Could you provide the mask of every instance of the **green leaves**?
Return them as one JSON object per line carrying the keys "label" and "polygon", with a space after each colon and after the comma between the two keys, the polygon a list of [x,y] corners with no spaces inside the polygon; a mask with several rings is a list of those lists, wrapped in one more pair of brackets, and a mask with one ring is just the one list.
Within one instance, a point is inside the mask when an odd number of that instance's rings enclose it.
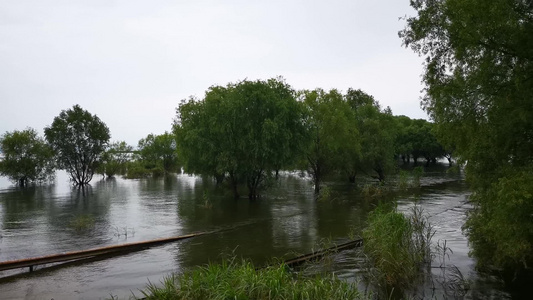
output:
{"label": "green leaves", "polygon": [[306,121],[309,137],[308,144],[305,154],[308,163],[309,171],[314,180],[315,188],[315,193],[319,193],[321,181],[325,175],[343,167],[347,162],[355,160],[359,156],[360,148],[359,133],[354,112],[342,94],[336,90],[330,90],[328,93],[321,89],[317,89],[312,91],[303,91],[303,100],[306,106],[308,113],[308,117]]}
{"label": "green leaves", "polygon": [[79,105],[75,105],[72,109],[62,111],[58,117],[55,117],[51,126],[45,128],[45,137],[55,154],[59,168],[67,170],[73,182],[77,185],[82,186],[88,184],[91,180],[102,154],[107,147],[110,136],[109,130],[105,124],[95,115],[90,114],[88,111],[82,109]]}
{"label": "green leaves", "polygon": [[29,128],[21,131],[6,132],[0,139],[0,148],[4,156],[4,160],[0,160],[0,174],[9,178],[21,186],[25,186],[28,182],[44,181],[53,178],[52,150],[50,148],[42,138],[38,136],[36,130]]}
{"label": "green leaves", "polygon": [[[467,177],[475,192],[472,198],[476,205],[474,212],[469,216],[467,227],[475,255],[480,263],[493,262],[497,266],[510,269],[523,267],[518,258],[521,254],[524,263],[533,264],[533,250],[530,246],[533,236],[524,234],[509,234],[514,220],[513,215],[525,211],[530,199],[524,182],[517,184],[516,189],[521,194],[510,193],[506,179],[518,183],[511,170],[529,168],[533,165],[533,112],[533,18],[531,1],[511,0],[486,1],[482,0],[419,0],[410,2],[419,15],[407,19],[407,27],[399,33],[405,44],[426,58],[424,79],[427,89],[422,105],[436,123],[435,130],[443,142],[453,148],[462,161],[466,162]],[[533,227],[533,218],[524,218],[520,226],[530,231]],[[514,245],[520,249],[519,254],[499,248],[510,248]],[[522,203],[517,206],[506,205],[512,203]],[[499,217],[499,210],[507,217]]]}
{"label": "green leaves", "polygon": [[104,174],[109,177],[112,177],[117,174],[126,174],[127,163],[132,160],[133,152],[133,147],[128,145],[123,141],[120,142],[115,142],[111,143],[109,147],[102,156],[97,172],[101,174]]}
{"label": "green leaves", "polygon": [[280,78],[263,81],[244,81],[224,87],[218,86],[211,87],[202,100],[191,98],[187,102],[183,101],[178,110],[178,115],[173,128],[177,139],[179,153],[187,172],[216,176],[227,175],[237,195],[237,183],[247,183],[250,197],[255,197],[259,186],[269,173],[293,164],[304,145],[305,129],[301,121],[303,117],[303,109],[295,99],[293,90]]}
{"label": "green leaves", "polygon": [[141,161],[147,169],[161,168],[165,173],[176,171],[178,164],[178,160],[175,137],[172,133],[165,132],[164,134],[160,135],[149,134],[146,138],[139,140],[138,147]]}

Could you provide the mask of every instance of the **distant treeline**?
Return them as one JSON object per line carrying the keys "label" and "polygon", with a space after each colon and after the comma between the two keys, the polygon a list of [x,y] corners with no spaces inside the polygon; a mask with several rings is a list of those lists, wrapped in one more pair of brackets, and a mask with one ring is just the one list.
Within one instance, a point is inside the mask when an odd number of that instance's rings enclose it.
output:
{"label": "distant treeline", "polygon": [[213,177],[217,182],[227,181],[235,196],[239,197],[239,187],[247,186],[249,198],[254,198],[269,178],[276,177],[280,170],[305,170],[313,178],[316,194],[320,191],[321,182],[325,176],[335,173],[343,174],[350,182],[354,182],[357,174],[367,175],[382,181],[395,171],[398,161],[418,163],[421,158],[427,164],[434,163],[438,158],[445,157],[451,162],[452,147],[444,147],[437,140],[433,131],[433,124],[425,120],[393,115],[389,107],[384,108],[370,95],[360,90],[349,89],[345,94],[335,89],[327,91],[321,89],[296,91],[280,77],[267,80],[245,81],[209,88],[202,99],[192,97],[180,103],[172,130],[159,135],[150,134],[139,141],[136,148],[122,141],[110,142],[109,130],[103,121],[77,105],[70,109],[62,111],[45,130],[45,138],[40,138],[35,129],[7,132],[0,138],[0,148],[5,157],[0,163],[0,173],[22,186],[30,182],[49,180],[57,168],[66,170],[75,184],[81,186],[89,183],[95,173],[111,177],[119,174],[131,178],[155,176],[184,169],[187,173]]}

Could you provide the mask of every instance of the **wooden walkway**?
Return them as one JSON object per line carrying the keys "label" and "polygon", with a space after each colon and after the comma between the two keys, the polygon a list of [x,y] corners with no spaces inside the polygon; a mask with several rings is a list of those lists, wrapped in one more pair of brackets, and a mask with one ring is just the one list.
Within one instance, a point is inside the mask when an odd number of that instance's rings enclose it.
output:
{"label": "wooden walkway", "polygon": [[[148,248],[176,241],[187,239],[198,236],[219,232],[225,230],[214,230],[216,231],[202,232],[179,236],[174,237],[157,239],[148,241],[129,243],[85,250],[24,259],[0,262],[0,271],[22,268],[28,268],[31,273],[35,266],[46,264],[55,264],[87,259],[102,258],[106,256],[122,254],[136,251],[140,251]],[[309,261],[317,260],[327,255],[344,250],[362,246],[364,240],[360,239],[337,245],[332,247],[284,261],[285,264],[290,267],[295,267]]]}
{"label": "wooden walkway", "polygon": [[28,267],[30,272],[33,271],[34,267],[39,265],[72,261],[77,260],[86,259],[108,255],[131,252],[138,251],[154,246],[203,235],[208,234],[213,232],[202,232],[173,237],[140,242],[123,244],[91,249],[51,255],[25,259],[0,262],[0,271]]}

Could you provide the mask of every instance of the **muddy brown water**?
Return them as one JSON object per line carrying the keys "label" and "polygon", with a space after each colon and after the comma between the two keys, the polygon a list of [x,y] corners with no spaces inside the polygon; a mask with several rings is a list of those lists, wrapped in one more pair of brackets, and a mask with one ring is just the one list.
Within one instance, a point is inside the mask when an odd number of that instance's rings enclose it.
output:
{"label": "muddy brown water", "polygon": [[[116,296],[121,299],[137,294],[149,282],[158,283],[168,274],[185,270],[234,255],[252,260],[257,265],[266,264],[276,257],[291,257],[310,252],[324,245],[346,241],[364,227],[366,216],[376,205],[377,200],[360,198],[359,190],[347,183],[327,182],[332,197],[327,201],[315,201],[311,181],[296,174],[286,173],[258,200],[250,201],[245,198],[234,200],[225,188],[216,188],[212,181],[184,174],[155,179],[129,180],[119,178],[103,180],[95,176],[90,187],[83,191],[71,187],[64,173],[59,172],[55,184],[21,189],[13,186],[4,178],[0,178],[0,261],[12,260],[180,235],[209,230],[228,229],[220,232],[103,260],[49,268],[37,267],[37,271],[30,273],[20,270],[0,272],[0,299],[104,299]],[[455,265],[466,279],[471,280],[470,289],[465,298],[476,299],[493,299],[512,298],[494,278],[476,273],[474,260],[468,256],[468,243],[461,231],[466,212],[470,207],[468,200],[469,191],[461,174],[447,173],[445,166],[427,171],[421,181],[421,188],[391,195],[398,203],[399,210],[407,211],[415,202],[422,206],[437,231],[433,241],[446,241],[446,245],[453,250],[446,262]],[[357,281],[362,271],[356,249],[337,254],[327,266],[316,266],[314,272],[331,272],[348,281]],[[427,288],[427,297],[431,297],[431,288]]]}

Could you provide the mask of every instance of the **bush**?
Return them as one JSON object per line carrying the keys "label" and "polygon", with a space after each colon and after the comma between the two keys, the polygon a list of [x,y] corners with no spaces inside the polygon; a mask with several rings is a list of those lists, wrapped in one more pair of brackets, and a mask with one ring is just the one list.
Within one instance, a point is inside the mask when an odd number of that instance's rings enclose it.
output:
{"label": "bush", "polygon": [[128,163],[127,168],[126,178],[131,179],[135,179],[148,177],[152,175],[152,174],[151,170],[145,168],[141,163],[137,161],[133,161],[133,162]]}
{"label": "bush", "polygon": [[533,168],[529,167],[522,170],[516,169],[509,170],[488,188],[474,193],[470,199],[475,205],[474,209],[470,211],[469,216],[464,228],[473,248],[471,252],[477,259],[478,267],[484,268],[495,267],[513,273],[530,268],[533,262]]}

